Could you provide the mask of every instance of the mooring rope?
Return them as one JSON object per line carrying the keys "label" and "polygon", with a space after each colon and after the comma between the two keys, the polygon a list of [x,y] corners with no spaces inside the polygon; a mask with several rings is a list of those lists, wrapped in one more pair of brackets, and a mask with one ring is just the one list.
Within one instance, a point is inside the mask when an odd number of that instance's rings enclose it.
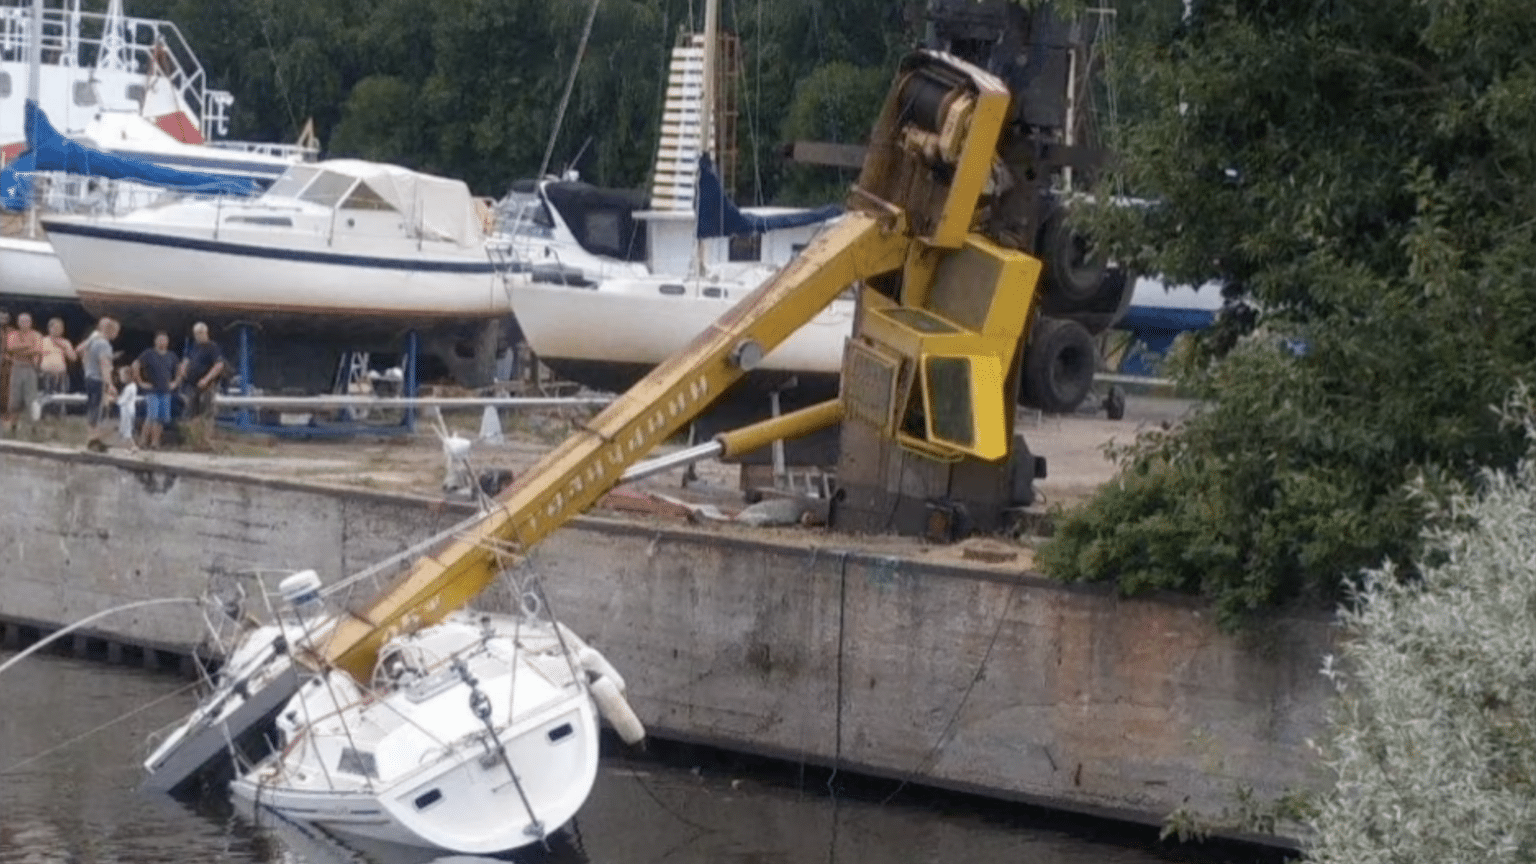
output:
{"label": "mooring rope", "polygon": [[35,653],[48,645],[90,623],[113,614],[147,606],[185,603],[201,605],[199,600],[182,597],[173,597],[131,602],[107,609],[89,616],[65,627],[40,640],[7,661],[0,665],[0,674],[2,674],[21,660]]}

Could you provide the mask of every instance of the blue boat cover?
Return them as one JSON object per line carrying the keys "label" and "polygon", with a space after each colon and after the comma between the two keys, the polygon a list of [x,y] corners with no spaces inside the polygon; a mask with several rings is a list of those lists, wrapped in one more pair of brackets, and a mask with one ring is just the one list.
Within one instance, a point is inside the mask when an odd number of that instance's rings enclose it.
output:
{"label": "blue boat cover", "polygon": [[254,179],[176,170],[142,160],[103,153],[69,140],[52,127],[44,113],[34,101],[27,100],[25,107],[25,126],[28,148],[13,162],[0,171],[0,207],[9,210],[25,210],[30,203],[32,182],[24,175],[36,171],[56,171],[77,175],[130,180],[167,188],[205,194],[254,195],[262,191],[261,185]]}
{"label": "blue boat cover", "polygon": [[701,154],[698,169],[696,204],[697,222],[696,236],[700,239],[758,234],[771,230],[812,225],[829,220],[841,214],[842,208],[835,205],[768,216],[762,216],[744,213],[727,196],[707,154]]}

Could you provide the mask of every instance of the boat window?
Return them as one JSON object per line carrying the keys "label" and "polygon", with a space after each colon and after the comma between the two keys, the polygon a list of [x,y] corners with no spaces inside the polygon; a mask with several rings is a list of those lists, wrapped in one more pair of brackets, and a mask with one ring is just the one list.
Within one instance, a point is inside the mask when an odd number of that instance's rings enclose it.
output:
{"label": "boat window", "polygon": [[73,100],[75,105],[80,106],[88,106],[96,104],[97,100],[93,82],[87,81],[80,81],[74,83],[73,90]]}
{"label": "boat window", "polygon": [[145,94],[145,89],[143,85],[139,84],[131,84],[126,87],[125,93],[126,99],[132,102],[142,102]]}
{"label": "boat window", "polygon": [[342,209],[388,211],[395,211],[394,207],[368,185],[367,181],[361,181],[341,205]]}
{"label": "boat window", "polygon": [[547,734],[548,739],[552,744],[568,737],[573,734],[574,730],[570,723],[565,723],[555,728],[550,730]]}
{"label": "boat window", "polygon": [[414,800],[414,804],[418,810],[423,809],[439,801],[444,797],[440,789],[435,788],[419,796]]}
{"label": "boat window", "polygon": [[268,189],[266,193],[267,197],[296,198],[301,190],[319,173],[318,169],[302,167],[294,167],[289,169],[278,178]]}
{"label": "boat window", "polygon": [[306,187],[298,197],[302,200],[328,207],[335,207],[358,180],[354,177],[330,171],[321,171],[318,177]]}
{"label": "boat window", "polygon": [[0,72],[0,98],[9,97],[12,91],[12,84],[10,75],[6,72]]}
{"label": "boat window", "polygon": [[343,748],[339,756],[337,769],[341,772],[376,778],[379,776],[375,754],[351,748]]}
{"label": "boat window", "polygon": [[736,235],[730,237],[728,243],[728,256],[730,262],[761,262],[762,254],[761,246],[762,234],[754,234]]}

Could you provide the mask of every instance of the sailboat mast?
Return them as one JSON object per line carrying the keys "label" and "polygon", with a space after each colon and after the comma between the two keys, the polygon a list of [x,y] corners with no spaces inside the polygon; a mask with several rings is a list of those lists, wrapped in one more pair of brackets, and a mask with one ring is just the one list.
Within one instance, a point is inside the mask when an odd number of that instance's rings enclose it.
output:
{"label": "sailboat mast", "polygon": [[40,84],[42,49],[43,10],[44,0],[33,0],[32,6],[30,43],[31,43],[28,91],[28,98],[35,103],[40,103]]}
{"label": "sailboat mast", "polygon": [[709,154],[713,160],[718,157],[716,137],[716,80],[718,56],[718,0],[705,0],[703,78],[701,96],[701,152]]}
{"label": "sailboat mast", "polygon": [[[704,25],[701,100],[699,115],[699,149],[701,154],[709,154],[713,163],[716,155],[715,79],[718,50],[718,0],[706,0]],[[705,241],[696,237],[693,261],[694,276],[701,278],[705,275],[707,268],[705,260]],[[695,173],[694,187],[695,213],[700,211],[698,177]]]}

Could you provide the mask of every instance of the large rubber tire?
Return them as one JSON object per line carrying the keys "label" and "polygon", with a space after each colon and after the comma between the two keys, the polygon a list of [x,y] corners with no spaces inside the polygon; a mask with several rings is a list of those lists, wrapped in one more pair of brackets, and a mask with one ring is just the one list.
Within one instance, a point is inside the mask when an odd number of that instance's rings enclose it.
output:
{"label": "large rubber tire", "polygon": [[1044,263],[1043,292],[1041,298],[1042,307],[1047,313],[1067,315],[1093,311],[1106,278],[1107,267],[1102,253],[1096,251],[1087,237],[1073,228],[1065,210],[1058,209],[1046,219],[1041,229],[1038,256]]}
{"label": "large rubber tire", "polygon": [[1076,411],[1089,394],[1098,362],[1097,346],[1087,329],[1077,322],[1041,316],[1036,322],[1026,351],[1022,373],[1023,385],[1021,402],[1049,413],[1070,413]]}

